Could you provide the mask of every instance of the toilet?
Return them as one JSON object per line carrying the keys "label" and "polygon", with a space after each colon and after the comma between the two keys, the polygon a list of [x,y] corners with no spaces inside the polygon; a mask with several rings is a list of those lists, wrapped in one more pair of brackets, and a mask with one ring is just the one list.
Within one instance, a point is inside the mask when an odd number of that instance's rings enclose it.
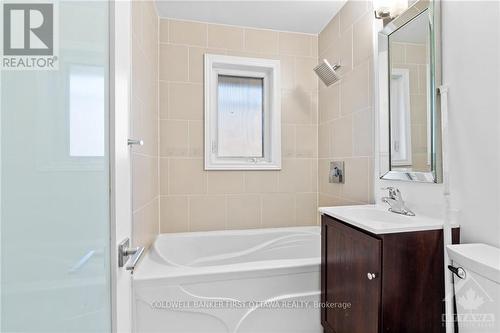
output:
{"label": "toilet", "polygon": [[453,276],[456,307],[456,315],[455,319],[460,333],[496,333],[500,332],[500,249],[492,246],[477,243],[479,244],[460,244],[447,246],[447,251],[452,263],[449,268],[454,272]]}

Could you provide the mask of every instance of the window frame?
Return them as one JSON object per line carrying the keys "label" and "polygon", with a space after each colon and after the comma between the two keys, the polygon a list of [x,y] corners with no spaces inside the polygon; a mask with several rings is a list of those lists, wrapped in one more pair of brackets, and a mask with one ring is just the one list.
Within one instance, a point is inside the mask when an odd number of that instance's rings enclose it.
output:
{"label": "window frame", "polygon": [[[204,163],[205,170],[281,170],[281,107],[280,60],[229,56],[224,55],[204,54]],[[264,154],[263,158],[237,157],[219,157],[216,151],[218,136],[218,75],[263,78],[263,150]]]}

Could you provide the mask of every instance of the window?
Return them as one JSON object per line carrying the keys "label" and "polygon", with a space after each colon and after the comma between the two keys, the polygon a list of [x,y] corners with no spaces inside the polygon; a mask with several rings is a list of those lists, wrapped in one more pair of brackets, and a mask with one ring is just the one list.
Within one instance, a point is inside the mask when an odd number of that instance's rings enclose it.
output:
{"label": "window", "polygon": [[265,170],[281,168],[280,111],[279,61],[275,60],[247,58],[205,54],[205,170]]}
{"label": "window", "polygon": [[69,153],[71,157],[103,157],[105,145],[105,81],[104,68],[96,66],[75,65],[70,69],[69,92],[69,108],[70,112],[69,131]]}

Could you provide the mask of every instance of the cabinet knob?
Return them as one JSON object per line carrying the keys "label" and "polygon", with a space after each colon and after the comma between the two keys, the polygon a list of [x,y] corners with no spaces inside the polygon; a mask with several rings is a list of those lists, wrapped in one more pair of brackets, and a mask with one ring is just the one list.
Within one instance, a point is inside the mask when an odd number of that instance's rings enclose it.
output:
{"label": "cabinet knob", "polygon": [[371,272],[367,273],[367,278],[370,280],[372,280],[376,278],[378,276],[374,273],[369,273]]}

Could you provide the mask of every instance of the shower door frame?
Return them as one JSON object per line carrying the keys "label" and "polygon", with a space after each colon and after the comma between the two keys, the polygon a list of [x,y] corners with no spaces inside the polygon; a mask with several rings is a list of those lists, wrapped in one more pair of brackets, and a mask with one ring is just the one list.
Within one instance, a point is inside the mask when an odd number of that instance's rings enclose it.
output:
{"label": "shower door frame", "polygon": [[127,238],[132,239],[131,204],[131,176],[130,151],[127,142],[129,135],[129,127],[131,80],[131,1],[107,0],[109,8],[109,140],[110,162],[109,166],[110,194],[110,243],[111,319],[111,332],[132,332],[132,276],[124,267],[118,268],[118,243]]}

